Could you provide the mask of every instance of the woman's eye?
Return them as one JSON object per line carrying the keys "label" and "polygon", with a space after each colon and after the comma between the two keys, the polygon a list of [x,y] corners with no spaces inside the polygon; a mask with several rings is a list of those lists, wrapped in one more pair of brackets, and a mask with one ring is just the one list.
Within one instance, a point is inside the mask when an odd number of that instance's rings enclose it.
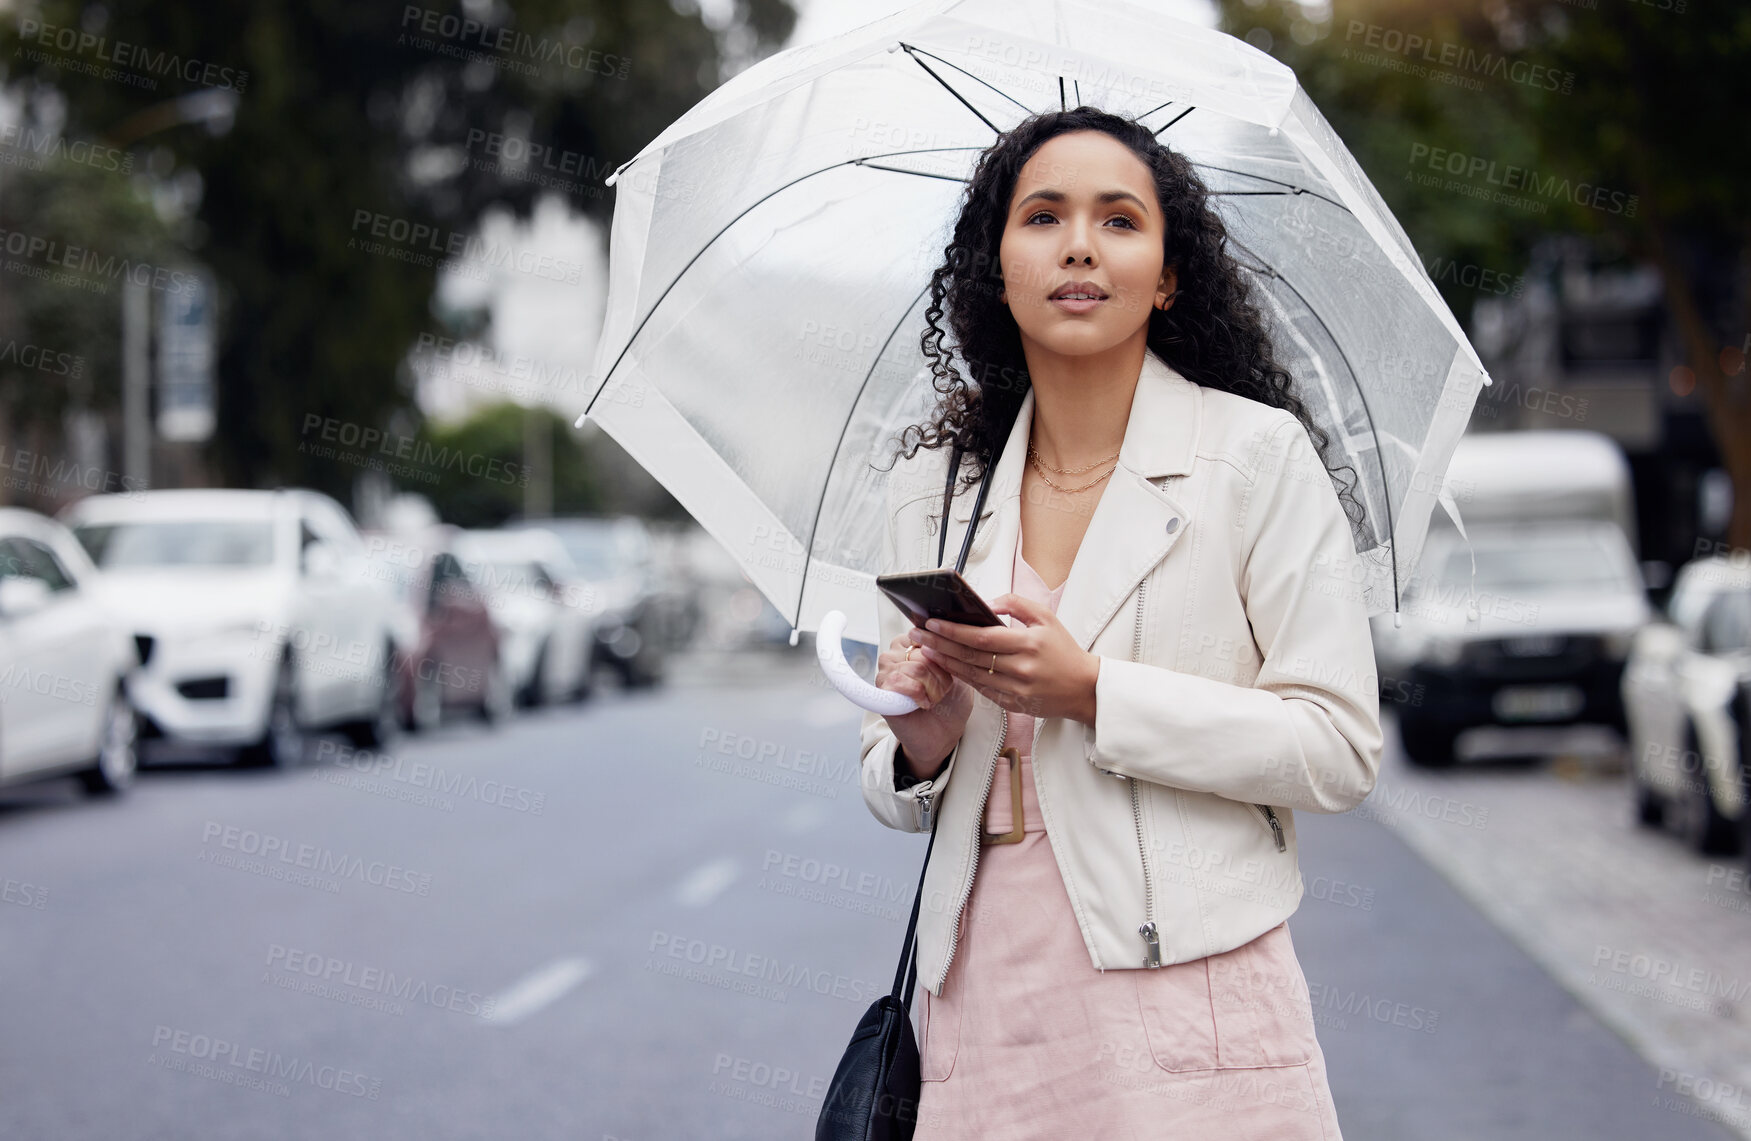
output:
{"label": "woman's eye", "polygon": [[[1115,216],[1108,221],[1120,221],[1125,222],[1126,228],[1137,229],[1136,225],[1128,216],[1120,214]],[[1029,217],[1026,224],[1032,225],[1037,219],[1042,217],[1051,218],[1051,213],[1047,211],[1040,211]]]}

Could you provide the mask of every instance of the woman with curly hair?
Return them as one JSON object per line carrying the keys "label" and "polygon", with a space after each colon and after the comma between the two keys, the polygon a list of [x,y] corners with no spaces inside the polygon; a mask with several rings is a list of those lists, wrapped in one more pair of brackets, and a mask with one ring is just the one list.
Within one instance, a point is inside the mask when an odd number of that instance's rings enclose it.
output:
{"label": "woman with curly hair", "polygon": [[[1348,582],[1356,525],[1320,456],[1329,442],[1293,392],[1194,166],[1133,120],[1084,107],[1027,118],[981,155],[932,288],[923,345],[941,394],[932,423],[907,428],[906,472],[890,480],[886,572],[934,567],[940,529],[977,528],[966,574],[1009,624],[992,628],[937,622],[916,630],[885,608],[876,684],[916,699],[916,712],[863,719],[863,793],[873,813],[891,828],[938,833],[924,883],[917,942],[922,1090],[915,1138],[1339,1138],[1305,978],[1285,924],[1301,897],[1291,807],[1334,813],[1356,806],[1373,786],[1382,742],[1366,609]],[[965,453],[960,491],[992,470],[988,514],[973,520],[963,495],[941,516],[952,453]],[[939,322],[944,314],[973,384],[954,367]]]}

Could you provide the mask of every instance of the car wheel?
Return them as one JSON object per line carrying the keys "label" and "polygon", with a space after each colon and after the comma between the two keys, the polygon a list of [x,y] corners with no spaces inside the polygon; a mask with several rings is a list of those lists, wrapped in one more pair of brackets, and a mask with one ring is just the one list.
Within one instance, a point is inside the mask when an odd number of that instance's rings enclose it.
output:
{"label": "car wheel", "polygon": [[344,731],[354,745],[361,748],[381,750],[393,744],[400,726],[397,708],[397,678],[393,647],[385,649],[385,665],[382,677],[380,694],[373,716],[348,724]]}
{"label": "car wheel", "polygon": [[1751,869],[1751,767],[1742,761],[1740,766],[1741,812],[1738,823],[1739,831],[1740,847],[1746,858],[1747,867]]}
{"label": "car wheel", "polygon": [[289,656],[281,660],[267,722],[262,737],[245,750],[244,763],[251,766],[289,769],[301,764],[304,756],[307,734],[297,715],[296,690],[296,671],[292,660]]}
{"label": "car wheel", "polygon": [[522,708],[534,708],[545,704],[547,696],[546,691],[549,668],[548,660],[551,648],[551,639],[544,640],[536,655],[534,666],[527,684],[517,696],[516,705]]}
{"label": "car wheel", "polygon": [[1696,773],[1680,773],[1680,791],[1667,807],[1666,814],[1672,821],[1678,834],[1690,848],[1703,855],[1733,855],[1739,851],[1739,838],[1736,824],[1722,814],[1715,800],[1711,783],[1701,757],[1693,726],[1687,726],[1684,739],[1684,756],[1697,758]]}
{"label": "car wheel", "polygon": [[1407,759],[1414,765],[1424,768],[1443,768],[1452,766],[1455,761],[1454,746],[1457,735],[1455,730],[1419,717],[1400,717],[1399,722],[1401,739]]}
{"label": "car wheel", "polygon": [[436,677],[418,676],[417,670],[410,706],[410,715],[407,721],[407,728],[413,733],[428,733],[436,730],[442,722],[443,693]]}
{"label": "car wheel", "polygon": [[582,651],[582,660],[578,682],[568,696],[569,701],[580,704],[589,701],[595,691],[595,674],[597,663],[594,652],[594,640],[593,635],[586,643]]}
{"label": "car wheel", "polygon": [[514,711],[514,696],[505,663],[501,660],[496,662],[488,672],[485,691],[478,709],[479,718],[488,725],[507,721]]}
{"label": "car wheel", "polygon": [[94,795],[111,795],[124,791],[132,784],[137,770],[137,747],[138,725],[137,716],[123,686],[118,682],[106,711],[98,754],[92,766],[78,773],[85,791]]}
{"label": "car wheel", "polygon": [[1665,802],[1660,793],[1649,785],[1641,773],[1635,772],[1632,777],[1636,809],[1636,820],[1639,825],[1648,828],[1659,828],[1664,824],[1665,810]]}

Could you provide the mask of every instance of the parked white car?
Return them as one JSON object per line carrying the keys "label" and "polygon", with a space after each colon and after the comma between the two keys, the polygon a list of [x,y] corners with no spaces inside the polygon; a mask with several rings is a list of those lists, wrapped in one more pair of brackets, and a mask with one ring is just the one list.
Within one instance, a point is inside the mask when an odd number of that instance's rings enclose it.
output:
{"label": "parked white car", "polygon": [[587,588],[581,585],[563,545],[550,531],[532,530],[471,530],[458,535],[455,552],[482,588],[500,635],[500,655],[518,703],[527,706],[587,698],[591,690],[596,604]]}
{"label": "parked white car", "polygon": [[689,606],[693,595],[682,588],[673,566],[660,566],[648,526],[636,516],[519,520],[509,528],[549,530],[560,540],[575,572],[574,582],[591,603],[595,622],[594,661],[617,672],[624,687],[652,685],[663,679],[665,654],[691,636]]}
{"label": "parked white car", "polygon": [[310,733],[340,728],[363,747],[382,747],[395,733],[392,618],[384,587],[366,574],[363,544],[346,510],[326,495],[303,489],[274,490],[170,490],[86,498],[63,511],[63,518],[100,570],[97,592],[124,619],[139,645],[141,663],[132,692],[147,734],[193,744],[240,748],[243,762],[281,767],[301,762]]}
{"label": "parked white car", "polygon": [[1717,555],[1692,561],[1679,570],[1663,617],[1649,623],[1636,637],[1622,682],[1622,696],[1628,720],[1631,770],[1639,823],[1651,827],[1670,825],[1695,850],[1706,855],[1731,855],[1741,847],[1740,829],[1749,813],[1741,769],[1748,718],[1747,694],[1751,689],[1751,565]]}
{"label": "parked white car", "polygon": [[136,768],[136,720],[127,689],[137,660],[133,640],[90,589],[97,572],[65,528],[47,517],[23,509],[0,509],[0,784],[73,772],[89,792],[116,793],[131,784]]}

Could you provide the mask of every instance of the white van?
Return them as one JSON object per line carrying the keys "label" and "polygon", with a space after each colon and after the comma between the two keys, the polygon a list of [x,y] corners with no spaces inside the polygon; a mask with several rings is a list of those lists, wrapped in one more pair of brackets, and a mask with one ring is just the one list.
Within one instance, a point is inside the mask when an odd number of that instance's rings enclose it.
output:
{"label": "white van", "polygon": [[1407,758],[1424,767],[1453,764],[1460,734],[1475,727],[1601,725],[1626,732],[1619,682],[1635,632],[1649,619],[1649,606],[1639,563],[1631,479],[1623,452],[1609,436],[1584,430],[1531,430],[1466,435],[1455,448],[1445,485],[1460,520],[1436,512],[1419,565],[1402,592],[1398,627],[1391,611],[1372,619],[1383,701],[1394,704]]}

